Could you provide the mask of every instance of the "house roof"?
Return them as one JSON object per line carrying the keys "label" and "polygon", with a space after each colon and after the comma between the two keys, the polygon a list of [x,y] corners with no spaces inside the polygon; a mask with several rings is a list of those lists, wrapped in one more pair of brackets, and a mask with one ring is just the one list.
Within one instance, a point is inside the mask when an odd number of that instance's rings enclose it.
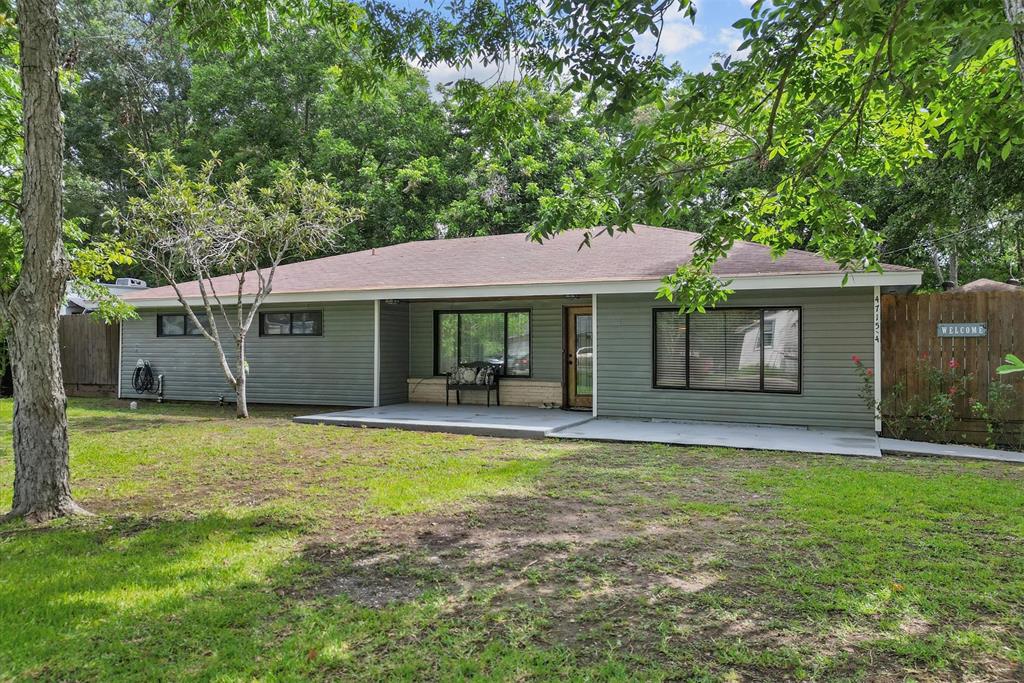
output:
{"label": "house roof", "polygon": [[965,284],[961,286],[953,288],[947,291],[952,293],[969,292],[992,291],[1020,292],[1024,292],[1024,288],[1011,284],[997,281],[985,278],[981,278]]}
{"label": "house roof", "polygon": [[[590,247],[580,247],[584,230],[562,232],[541,244],[529,241],[524,233],[478,237],[417,241],[279,266],[273,282],[274,295],[335,292],[356,292],[442,288],[651,281],[663,278],[691,260],[698,233],[636,224],[632,233],[601,234],[593,239]],[[769,247],[749,242],[737,242],[726,257],[715,264],[714,274],[724,277],[842,274],[842,269],[836,264],[808,251],[790,250],[782,257],[773,261]],[[125,300],[140,301],[176,298],[170,285],[125,295]],[[233,275],[213,279],[218,293],[235,292],[237,281]],[[199,296],[198,284],[191,282],[180,286],[185,297]],[[919,273],[915,269],[884,264],[884,272]],[[248,277],[246,286],[250,293],[255,292],[256,277]]]}

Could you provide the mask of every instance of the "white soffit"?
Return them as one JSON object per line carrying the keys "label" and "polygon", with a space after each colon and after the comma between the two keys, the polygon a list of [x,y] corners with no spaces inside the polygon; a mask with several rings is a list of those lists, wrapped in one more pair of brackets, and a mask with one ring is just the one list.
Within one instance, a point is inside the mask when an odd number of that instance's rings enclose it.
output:
{"label": "white soffit", "polygon": [[[480,298],[562,296],[569,295],[655,293],[661,285],[661,280],[639,280],[635,281],[600,281],[576,283],[556,283],[406,288],[362,290],[272,293],[265,299],[265,303],[291,303],[349,301],[367,301],[389,299],[413,300],[420,299],[473,299]],[[885,273],[870,272],[852,273],[847,276],[845,285],[843,273],[739,276],[731,279],[730,289],[737,291],[861,287],[918,286],[923,275],[918,271],[890,271]],[[176,298],[157,299],[127,299],[127,302],[140,309],[180,306]],[[201,303],[201,298],[193,297],[188,300],[190,304]],[[252,295],[242,298],[245,303],[252,302]]]}

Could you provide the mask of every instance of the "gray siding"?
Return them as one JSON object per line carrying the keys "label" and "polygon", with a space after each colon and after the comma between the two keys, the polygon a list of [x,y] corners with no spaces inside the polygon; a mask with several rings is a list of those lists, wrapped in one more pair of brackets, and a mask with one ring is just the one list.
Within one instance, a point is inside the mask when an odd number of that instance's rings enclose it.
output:
{"label": "gray siding", "polygon": [[845,289],[789,290],[734,293],[725,306],[802,306],[802,393],[795,395],[749,392],[655,389],[652,385],[652,308],[668,306],[667,302],[642,295],[599,295],[597,308],[598,416],[724,421],[792,425],[872,428],[872,414],[858,394],[861,386],[850,357],[857,353],[869,366],[873,361],[873,326],[872,289],[866,288]]}
{"label": "gray siding", "polygon": [[409,352],[409,305],[404,303],[390,304],[382,302],[380,306],[380,368],[379,397],[381,405],[403,403],[408,400]]}
{"label": "gray siding", "polygon": [[[291,305],[266,305],[261,311],[323,310],[323,335],[319,337],[260,337],[256,322],[247,337],[247,357],[249,364],[248,399],[252,402],[350,406],[370,406],[373,400],[373,301]],[[122,323],[121,393],[124,398],[154,399],[154,394],[137,395],[130,383],[137,359],[149,360],[156,374],[165,374],[165,397],[170,400],[217,401],[221,395],[233,402],[234,394],[224,377],[212,344],[203,337],[158,337],[156,333],[156,312],[145,311],[137,319]],[[234,347],[225,329],[226,345]],[[160,313],[177,313],[181,310],[166,309]]]}
{"label": "gray siding", "polygon": [[420,378],[434,376],[434,311],[461,310],[490,310],[529,309],[531,313],[531,379],[552,382],[562,382],[563,316],[563,307],[571,305],[590,305],[590,296],[574,299],[560,298],[538,299],[523,299],[497,302],[492,300],[448,302],[440,301],[410,303],[410,376]]}

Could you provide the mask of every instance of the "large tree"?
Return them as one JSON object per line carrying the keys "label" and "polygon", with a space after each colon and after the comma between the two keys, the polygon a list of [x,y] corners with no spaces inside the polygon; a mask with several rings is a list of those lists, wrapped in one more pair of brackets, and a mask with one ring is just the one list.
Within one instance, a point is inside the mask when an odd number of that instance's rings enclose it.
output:
{"label": "large tree", "polygon": [[60,99],[60,68],[63,62],[58,39],[58,9],[56,0],[20,0],[17,7],[18,50],[24,143],[21,199],[18,214],[21,230],[21,254],[16,286],[0,296],[4,314],[11,326],[8,345],[12,366],[14,397],[13,440],[15,475],[13,505],[9,515],[39,521],[82,511],[72,498],[69,481],[66,406],[58,344],[59,311],[71,270],[64,244],[62,205],[63,134]]}

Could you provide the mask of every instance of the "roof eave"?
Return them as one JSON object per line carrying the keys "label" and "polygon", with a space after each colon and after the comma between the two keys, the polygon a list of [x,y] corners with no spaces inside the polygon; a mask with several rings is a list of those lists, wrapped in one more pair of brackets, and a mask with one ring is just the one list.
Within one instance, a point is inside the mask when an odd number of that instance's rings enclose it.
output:
{"label": "roof eave", "polygon": [[[422,299],[468,299],[501,297],[558,296],[606,294],[656,293],[662,282],[661,278],[641,280],[511,284],[401,288],[385,288],[354,290],[325,290],[293,292],[273,292],[264,300],[267,304],[344,301],[365,301],[391,299],[413,300]],[[922,271],[901,271],[845,273],[765,274],[734,276],[722,278],[732,283],[728,286],[735,291],[832,288],[841,287],[915,287],[921,284]],[[126,298],[127,302],[140,309],[173,307],[181,305],[176,297],[157,298]],[[188,298],[190,304],[201,303],[201,297]],[[251,303],[253,296],[243,297],[243,303]]]}

